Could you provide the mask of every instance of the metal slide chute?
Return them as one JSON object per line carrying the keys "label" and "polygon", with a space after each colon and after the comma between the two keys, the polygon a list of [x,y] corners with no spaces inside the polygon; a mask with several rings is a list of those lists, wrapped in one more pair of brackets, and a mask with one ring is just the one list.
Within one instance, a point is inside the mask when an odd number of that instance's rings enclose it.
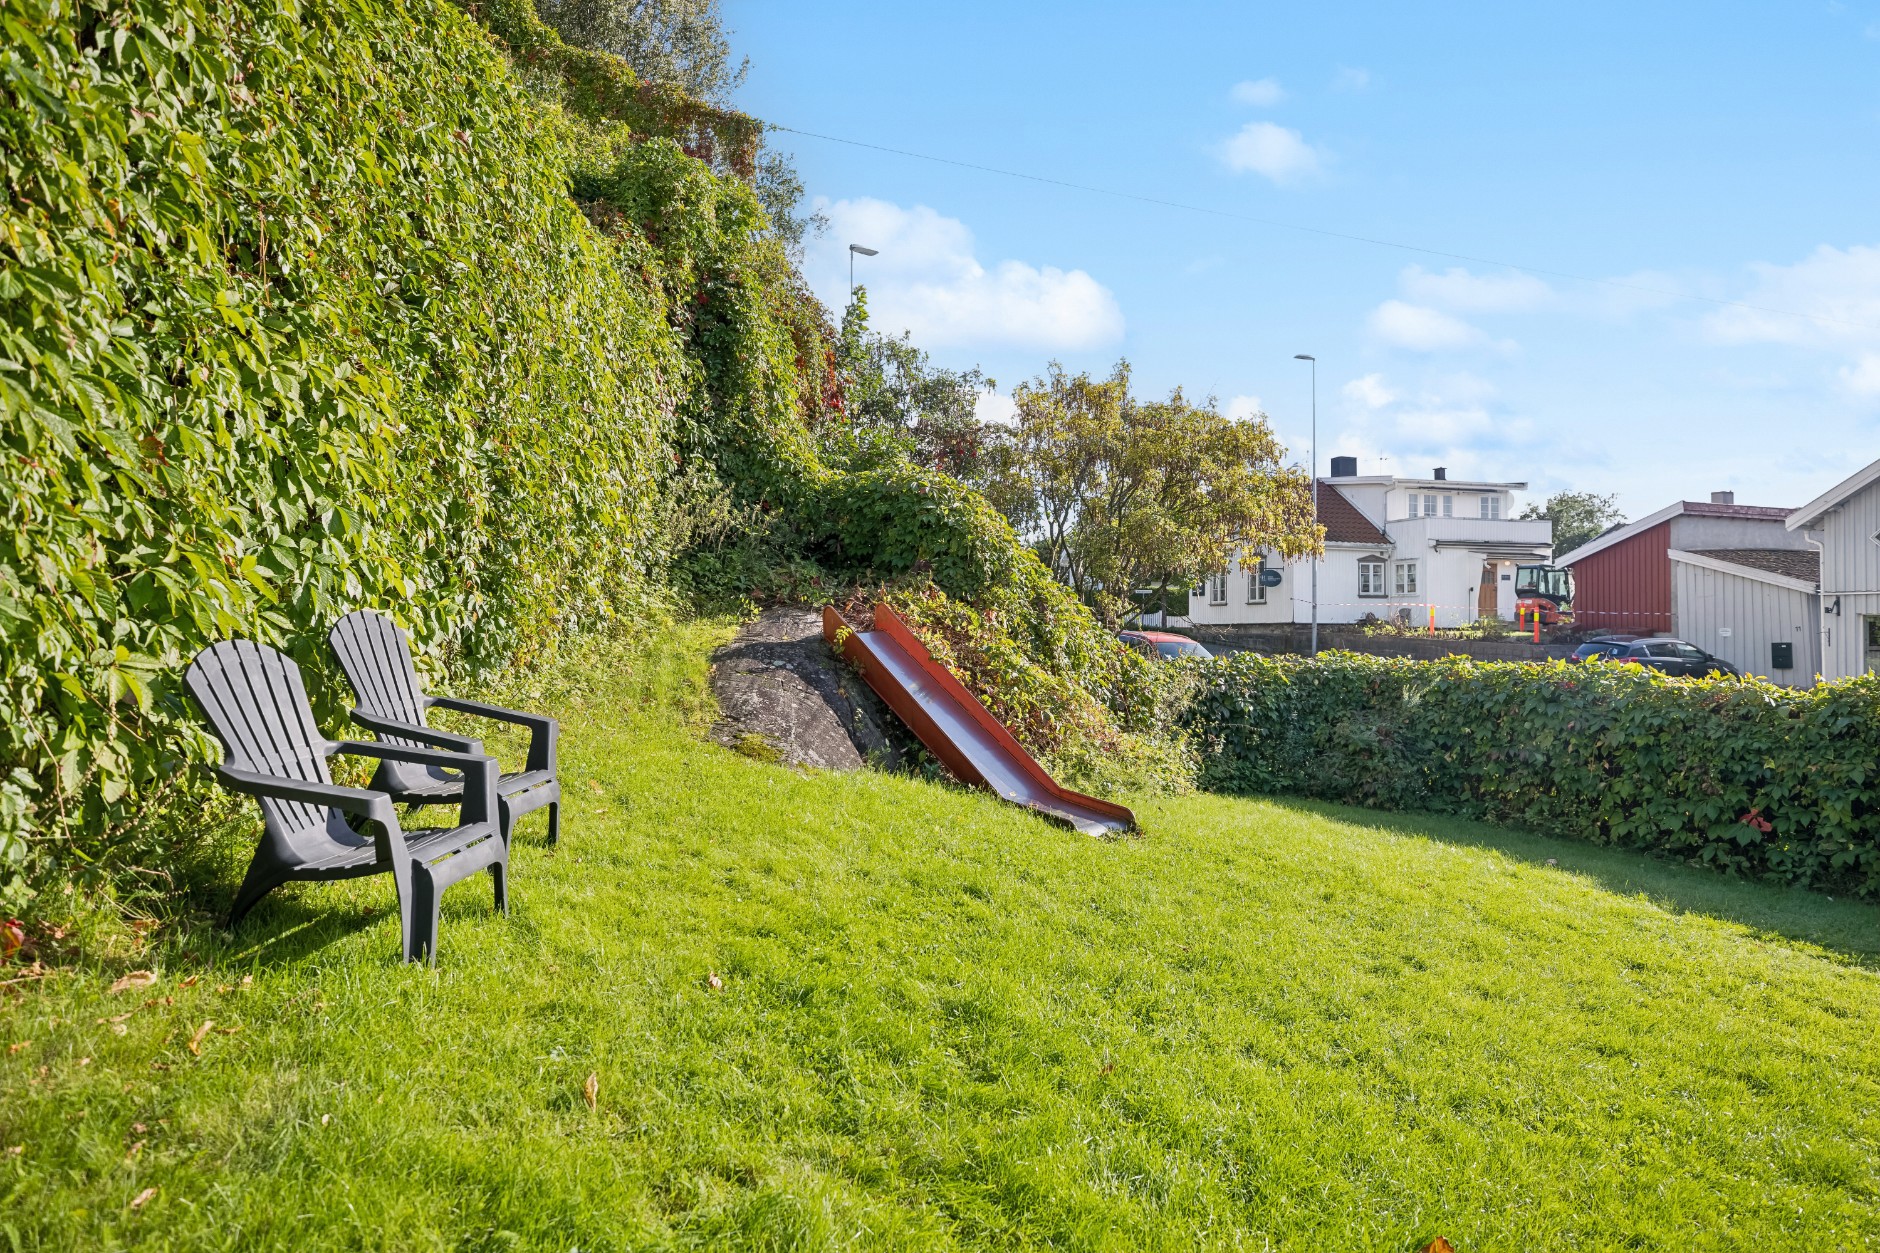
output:
{"label": "metal slide chute", "polygon": [[930,655],[925,646],[889,606],[876,605],[873,631],[856,632],[833,606],[823,608],[824,637],[855,666],[863,678],[958,780],[993,791],[1007,801],[1030,808],[1047,818],[1093,836],[1136,830],[1136,821],[1131,809],[1061,787],[971,692]]}

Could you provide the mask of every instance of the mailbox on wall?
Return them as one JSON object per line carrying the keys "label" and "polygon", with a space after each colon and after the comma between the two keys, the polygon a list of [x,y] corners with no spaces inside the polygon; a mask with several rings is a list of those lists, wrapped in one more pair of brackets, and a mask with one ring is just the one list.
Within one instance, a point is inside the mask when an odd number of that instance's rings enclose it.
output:
{"label": "mailbox on wall", "polygon": [[1792,642],[1783,641],[1771,643],[1771,669],[1779,671],[1792,669],[1794,665],[1794,646]]}

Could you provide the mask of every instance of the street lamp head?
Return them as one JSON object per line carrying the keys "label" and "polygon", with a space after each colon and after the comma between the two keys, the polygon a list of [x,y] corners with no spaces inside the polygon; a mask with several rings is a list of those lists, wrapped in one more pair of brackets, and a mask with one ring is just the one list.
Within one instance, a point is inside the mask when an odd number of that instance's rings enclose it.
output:
{"label": "street lamp head", "polygon": [[1310,355],[1304,354],[1295,354],[1294,359],[1316,362],[1316,358]]}
{"label": "street lamp head", "polygon": [[864,256],[873,256],[878,255],[878,250],[857,244],[850,244],[848,249],[852,252]]}

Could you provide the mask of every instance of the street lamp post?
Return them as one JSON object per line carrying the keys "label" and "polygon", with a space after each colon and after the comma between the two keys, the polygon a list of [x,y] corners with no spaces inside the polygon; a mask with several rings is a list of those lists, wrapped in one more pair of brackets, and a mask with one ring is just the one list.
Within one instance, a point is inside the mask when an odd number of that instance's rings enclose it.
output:
{"label": "street lamp post", "polygon": [[857,254],[868,257],[878,256],[878,250],[853,243],[848,246],[850,267],[850,295],[853,296],[855,286],[854,275],[854,261]]}
{"label": "street lamp post", "polygon": [[[1313,528],[1317,529],[1317,506],[1318,494],[1316,450],[1316,357],[1306,354],[1295,354],[1295,359],[1311,362],[1311,461],[1310,484]],[[1315,553],[1312,559],[1310,655],[1316,656],[1318,644],[1318,578],[1319,558]]]}

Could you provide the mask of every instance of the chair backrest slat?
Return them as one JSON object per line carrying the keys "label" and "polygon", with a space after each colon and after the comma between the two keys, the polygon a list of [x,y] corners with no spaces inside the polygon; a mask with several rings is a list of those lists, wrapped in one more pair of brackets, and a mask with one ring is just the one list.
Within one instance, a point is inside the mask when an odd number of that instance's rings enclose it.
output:
{"label": "chair backrest slat", "polygon": [[405,633],[391,619],[369,610],[358,610],[343,617],[332,630],[329,640],[354,690],[361,709],[370,714],[410,724],[424,725],[424,696]]}
{"label": "chair backrest slat", "polygon": [[[199,653],[185,674],[185,683],[223,747],[227,765],[260,773],[330,783],[324,739],[314,720],[297,664],[275,650],[244,640],[228,640],[211,646]],[[323,825],[327,817],[324,808],[299,802],[261,801],[264,814],[283,832]]]}

